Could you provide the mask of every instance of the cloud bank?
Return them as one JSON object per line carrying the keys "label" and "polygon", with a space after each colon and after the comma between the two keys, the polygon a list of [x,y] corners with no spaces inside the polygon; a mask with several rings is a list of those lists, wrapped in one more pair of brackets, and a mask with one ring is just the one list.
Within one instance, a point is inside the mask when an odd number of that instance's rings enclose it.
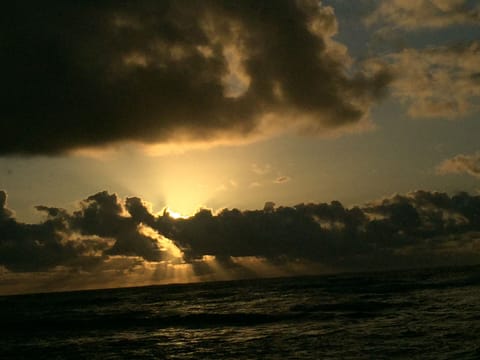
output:
{"label": "cloud bank", "polygon": [[362,72],[352,73],[346,48],[332,39],[338,28],[333,9],[314,0],[288,1],[181,1],[157,1],[143,0],[133,2],[104,1],[100,4],[84,2],[9,2],[2,10],[0,53],[0,65],[3,69],[1,94],[0,131],[0,154],[54,154],[81,148],[121,142],[159,143],[180,140],[210,141],[220,138],[243,137],[282,128],[308,128],[311,133],[353,126],[366,120],[370,106],[381,93],[390,77],[383,71],[369,76]]}
{"label": "cloud bank", "polygon": [[405,195],[397,195],[359,207],[347,208],[337,201],[317,204],[301,204],[291,207],[275,207],[274,202],[268,202],[263,210],[243,211],[236,209],[225,209],[216,214],[204,208],[190,218],[172,218],[166,209],[163,213],[154,213],[145,201],[134,197],[123,200],[114,194],[100,192],[79,203],[78,211],[68,212],[56,207],[38,206],[37,209],[45,214],[45,220],[37,224],[26,224],[17,221],[7,206],[6,192],[0,191],[0,288],[2,292],[62,289],[85,287],[120,286],[150,283],[227,279],[256,276],[287,275],[328,271],[358,271],[441,265],[460,265],[480,262],[480,197],[462,193],[451,196],[444,193],[419,191]]}

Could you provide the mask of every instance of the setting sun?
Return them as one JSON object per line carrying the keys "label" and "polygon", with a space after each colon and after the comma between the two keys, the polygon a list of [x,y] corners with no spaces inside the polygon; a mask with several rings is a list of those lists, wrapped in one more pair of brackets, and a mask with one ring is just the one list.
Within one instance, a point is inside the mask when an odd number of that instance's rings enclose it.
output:
{"label": "setting sun", "polygon": [[181,218],[185,219],[191,216],[187,215],[184,215],[178,212],[174,211],[168,207],[166,208],[165,209],[165,213],[166,213],[171,217],[175,219],[177,219]]}

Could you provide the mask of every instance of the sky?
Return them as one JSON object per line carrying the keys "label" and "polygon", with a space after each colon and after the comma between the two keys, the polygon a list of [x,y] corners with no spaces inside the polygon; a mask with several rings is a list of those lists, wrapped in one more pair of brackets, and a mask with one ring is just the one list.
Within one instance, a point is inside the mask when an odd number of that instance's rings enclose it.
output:
{"label": "sky", "polygon": [[466,265],[480,262],[480,121],[480,7],[477,1],[458,0],[192,1],[143,1],[129,2],[23,2],[6,5],[0,23],[0,62],[2,69],[0,131],[0,294],[181,282],[219,280],[258,276],[278,276],[445,265]]}

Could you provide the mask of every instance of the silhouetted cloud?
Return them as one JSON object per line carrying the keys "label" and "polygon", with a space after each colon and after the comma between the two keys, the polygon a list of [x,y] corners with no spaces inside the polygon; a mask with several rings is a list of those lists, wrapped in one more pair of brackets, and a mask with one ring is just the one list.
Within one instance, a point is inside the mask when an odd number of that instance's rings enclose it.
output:
{"label": "silhouetted cloud", "polygon": [[264,204],[264,212],[273,212],[275,207],[275,203],[273,202],[269,201]]}
{"label": "silhouetted cloud", "polygon": [[[168,240],[162,238],[159,234],[145,226],[128,214],[116,195],[105,192],[98,193],[88,198],[80,203],[81,209],[71,214],[62,209],[38,205],[36,209],[46,214],[47,219],[39,224],[26,224],[17,222],[10,210],[6,208],[6,193],[2,191],[0,197],[0,264],[13,271],[35,271],[46,270],[61,266],[84,267],[105,260],[107,256],[128,256],[139,257],[147,261],[159,261],[173,258],[179,254],[171,254]],[[133,214],[135,199],[128,199],[127,204]]]}
{"label": "silhouetted cloud", "polygon": [[[88,235],[95,235],[105,238],[112,238],[116,240],[114,244],[105,254],[109,255],[140,256],[146,260],[153,261],[158,261],[163,259],[162,252],[156,238],[148,235],[141,231],[139,227],[139,223],[133,218],[124,213],[124,208],[115,194],[109,194],[106,192],[101,192],[89,197],[86,201],[82,202],[82,210],[76,211],[71,219],[70,223],[73,228],[83,234]],[[130,210],[134,211],[133,204],[135,200],[129,200]]]}
{"label": "silhouetted cloud", "polygon": [[412,30],[424,28],[441,28],[453,25],[480,25],[480,7],[475,1],[463,0],[381,0],[375,11],[366,18],[366,23],[370,25],[375,24],[379,24],[385,27],[391,27]]}
{"label": "silhouetted cloud", "polygon": [[37,207],[38,211],[47,212],[47,220],[39,224],[27,224],[16,222],[12,212],[6,208],[6,193],[1,191],[0,202],[0,264],[13,271],[39,271],[51,269],[57,266],[89,267],[100,260],[102,252],[108,248],[110,244],[108,240],[95,237],[84,237],[68,230],[68,216],[63,210],[41,206]]}
{"label": "silhouetted cloud", "polygon": [[282,0],[276,2],[252,0],[238,2],[224,1],[156,1],[142,0],[133,2],[104,1],[96,4],[85,2],[10,2],[3,5],[0,26],[0,65],[3,70],[1,94],[0,134],[4,134],[0,143],[0,154],[54,154],[84,147],[128,141],[148,143],[188,140],[208,141],[220,138],[241,137],[292,127],[318,133],[329,129],[348,128],[365,120],[370,106],[382,92],[391,77],[384,70],[369,76],[362,72],[353,73],[345,47],[331,38],[338,31],[334,10],[313,0],[292,1]]}
{"label": "silhouetted cloud", "polygon": [[[0,279],[13,278],[15,273],[51,273],[55,278],[61,275],[66,279],[79,273],[94,284],[109,283],[116,279],[117,284],[124,282],[186,281],[194,279],[224,279],[250,276],[287,275],[295,268],[302,273],[324,271],[366,270],[435,265],[470,264],[480,261],[480,197],[462,193],[451,196],[444,193],[418,191],[405,195],[397,195],[367,204],[361,207],[346,208],[338,201],[316,204],[301,204],[291,207],[275,207],[274,202],[267,202],[263,210],[243,211],[236,209],[225,209],[214,215],[211,210],[203,209],[190,218],[172,218],[167,211],[155,215],[148,204],[139,198],[120,199],[114,194],[100,192],[81,202],[78,210],[70,212],[55,207],[37,206],[38,210],[46,214],[46,220],[37,224],[25,224],[17,221],[6,207],[6,192],[0,194],[0,267],[5,269]],[[90,274],[98,273],[97,280],[92,280]]]}
{"label": "silhouetted cloud", "polygon": [[381,59],[370,60],[370,65],[374,68],[379,65],[381,68],[388,67],[394,76],[391,86],[393,95],[408,105],[409,116],[422,118],[434,117],[457,118],[479,111],[478,100],[480,93],[479,70],[477,65],[480,61],[480,45],[477,41],[469,44],[435,47],[424,49],[405,49],[400,52],[387,55]]}
{"label": "silhouetted cloud", "polygon": [[6,209],[7,199],[7,194],[5,191],[1,190],[0,191],[0,219],[1,221],[5,220],[9,218],[13,215],[11,211],[7,208]]}
{"label": "silhouetted cloud", "polygon": [[466,173],[473,176],[480,178],[480,153],[476,153],[467,155],[461,154],[449,159],[444,160],[437,168],[438,173],[442,174],[455,173]]}
{"label": "silhouetted cloud", "polygon": [[210,210],[202,210],[190,219],[172,219],[165,215],[157,218],[156,223],[148,224],[174,241],[182,250],[188,262],[209,255],[221,259],[255,257],[279,264],[298,259],[324,265],[331,269],[360,270],[432,265],[480,261],[480,197],[462,193],[452,196],[442,193],[418,191],[407,195],[399,195],[363,206],[348,209],[336,200],[329,204],[302,204],[292,207],[276,207],[269,201],[264,210],[244,211],[226,209],[214,216]]}

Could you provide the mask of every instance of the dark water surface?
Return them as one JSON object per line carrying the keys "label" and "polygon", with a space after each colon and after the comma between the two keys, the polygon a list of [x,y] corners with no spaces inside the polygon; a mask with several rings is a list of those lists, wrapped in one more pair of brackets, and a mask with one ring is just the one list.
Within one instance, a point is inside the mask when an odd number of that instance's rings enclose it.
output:
{"label": "dark water surface", "polygon": [[0,297],[0,359],[286,359],[480,359],[480,267],[470,267],[312,277],[254,280],[58,293]]}

